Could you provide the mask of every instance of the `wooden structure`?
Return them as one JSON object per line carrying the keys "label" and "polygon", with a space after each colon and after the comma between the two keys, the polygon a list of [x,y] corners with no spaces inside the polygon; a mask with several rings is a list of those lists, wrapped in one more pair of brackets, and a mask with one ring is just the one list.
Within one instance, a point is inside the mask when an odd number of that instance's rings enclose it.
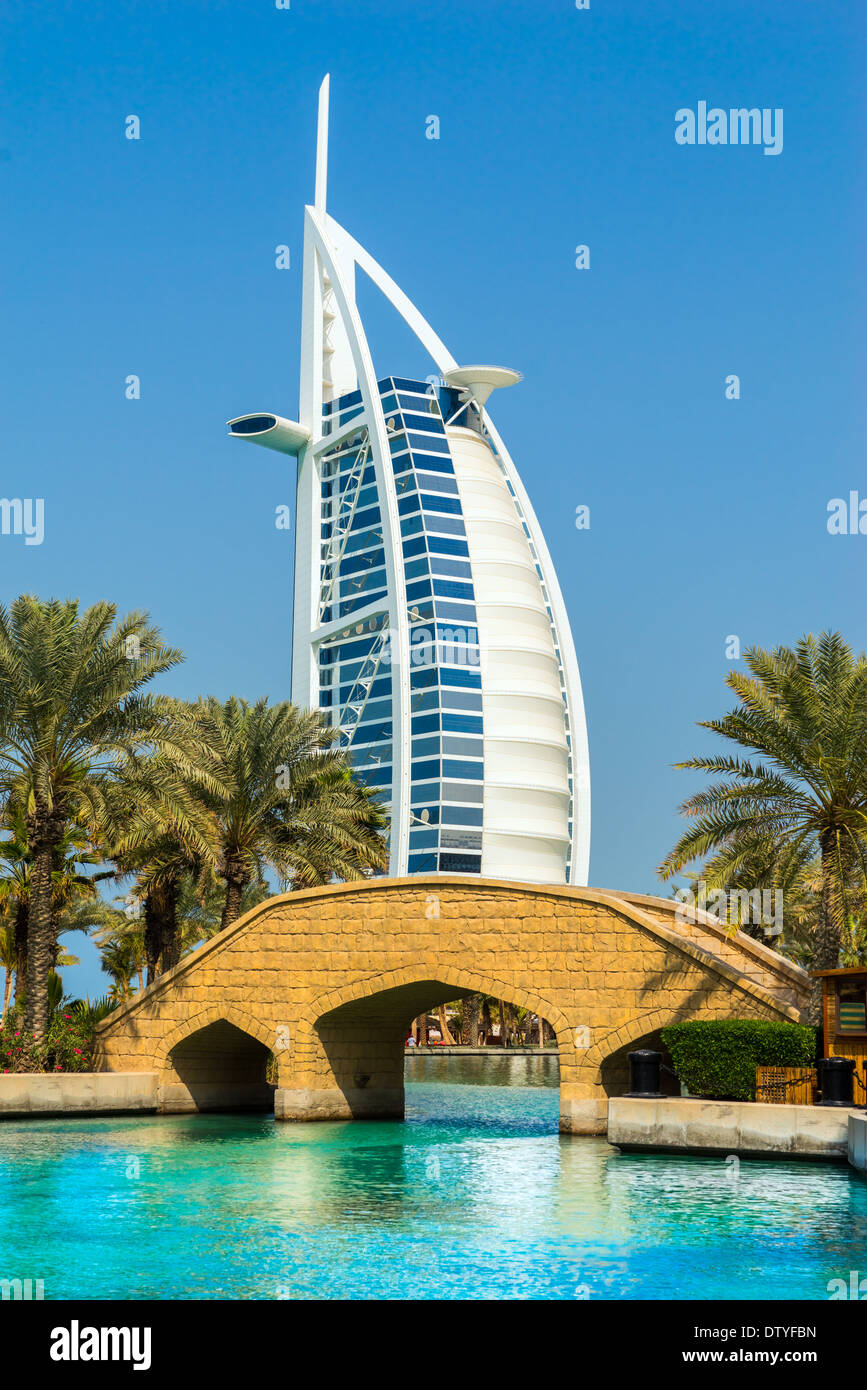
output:
{"label": "wooden structure", "polygon": [[756,1066],[756,1102],[774,1104],[794,1104],[811,1105],[816,1102],[817,1078],[817,1069],[808,1067]]}
{"label": "wooden structure", "polygon": [[821,978],[823,990],[823,1008],[824,1056],[852,1058],[855,1062],[854,1102],[863,1105],[867,1099],[867,966],[823,970],[812,972],[816,978]]}

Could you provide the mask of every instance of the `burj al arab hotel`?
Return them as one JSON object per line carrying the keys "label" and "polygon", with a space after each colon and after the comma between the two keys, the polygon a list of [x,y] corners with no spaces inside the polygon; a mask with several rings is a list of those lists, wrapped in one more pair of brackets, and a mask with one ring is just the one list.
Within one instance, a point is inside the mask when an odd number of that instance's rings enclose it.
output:
{"label": "burj al arab hotel", "polygon": [[[297,457],[297,490],[292,701],[304,707],[320,707],[349,749],[354,767],[390,804],[390,874],[456,873],[541,883],[586,885],[589,860],[590,796],[588,749],[582,690],[571,631],[552,561],[524,485],[486,407],[493,390],[518,383],[520,373],[492,365],[460,365],[404,292],[353,236],[326,211],[329,77],[320,89],[314,206],[305,209],[301,370],[299,420],[261,411],[229,421],[231,435]],[[355,298],[357,271],[369,277],[409,326],[432,360],[426,380],[377,375]],[[534,476],[545,476],[544,459],[535,458]],[[553,446],[539,430],[539,453]]]}

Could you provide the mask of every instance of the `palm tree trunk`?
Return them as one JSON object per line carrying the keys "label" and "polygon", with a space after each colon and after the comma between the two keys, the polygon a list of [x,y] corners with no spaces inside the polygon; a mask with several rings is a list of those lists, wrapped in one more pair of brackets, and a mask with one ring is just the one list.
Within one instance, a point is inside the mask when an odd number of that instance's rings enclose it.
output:
{"label": "palm tree trunk", "polygon": [[161,895],[160,929],[162,970],[166,971],[174,967],[180,961],[180,937],[178,929],[177,914],[178,884],[174,879],[164,885]]}
{"label": "palm tree trunk", "polygon": [[28,842],[33,856],[31,873],[28,930],[28,955],[26,981],[25,1027],[40,1044],[47,1030],[49,1013],[48,976],[51,968],[52,946],[52,887],[51,876],[55,846],[52,841],[50,821],[56,819],[38,811],[28,818]]}
{"label": "palm tree trunk", "polygon": [[0,1015],[0,1024],[1,1026],[8,1010],[12,992],[13,971],[7,967],[5,974],[3,1009]]}
{"label": "palm tree trunk", "polygon": [[510,1042],[507,1019],[507,1007],[504,1000],[500,999],[498,1004],[500,1019],[500,1031],[503,1047],[508,1047]]}
{"label": "palm tree trunk", "polygon": [[249,881],[249,875],[238,861],[231,859],[227,859],[222,875],[226,883],[226,893],[221,922],[221,930],[235,922],[241,914],[241,903],[244,891]]}
{"label": "palm tree trunk", "polygon": [[448,1045],[455,1045],[455,1039],[450,1030],[447,1020],[444,1006],[440,1005],[438,1009],[438,1015],[443,1042]]}
{"label": "palm tree trunk", "polygon": [[482,1010],[481,1008],[483,1035],[482,1045],[487,1045],[487,1038],[492,1032],[492,1024],[489,1001],[487,996],[482,996]]}
{"label": "palm tree trunk", "polygon": [[[841,925],[834,903],[834,874],[836,862],[837,843],[836,832],[832,826],[823,831],[819,838],[821,862],[821,889],[813,968],[818,969],[834,969],[838,967],[841,937]],[[815,1027],[822,1023],[822,980],[813,980],[808,1011],[810,1021]]]}
{"label": "palm tree trunk", "polygon": [[15,927],[15,952],[16,956],[15,979],[15,992],[16,1002],[20,1002],[24,999],[26,992],[25,986],[27,970],[28,928],[28,902],[23,899],[18,899],[16,908]]}
{"label": "palm tree trunk", "polygon": [[148,985],[152,984],[158,977],[162,941],[158,906],[152,893],[148,893],[145,898],[144,911],[145,924],[144,929],[144,945],[147,980]]}
{"label": "palm tree trunk", "polygon": [[462,1000],[461,1007],[461,1020],[460,1039],[462,1044],[466,1046],[476,1046],[478,1042],[480,996],[476,993]]}

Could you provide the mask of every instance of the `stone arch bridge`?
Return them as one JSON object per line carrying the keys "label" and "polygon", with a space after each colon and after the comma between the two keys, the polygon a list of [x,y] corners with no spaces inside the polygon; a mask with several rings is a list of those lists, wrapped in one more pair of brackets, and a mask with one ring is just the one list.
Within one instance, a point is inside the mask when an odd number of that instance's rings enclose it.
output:
{"label": "stone arch bridge", "polygon": [[[278,1119],[297,1120],[397,1117],[403,1114],[404,1041],[411,1021],[422,1011],[475,992],[489,994],[543,1016],[555,1031],[559,1057],[562,1131],[577,1133],[605,1132],[608,1096],[628,1090],[626,1051],[658,1040],[659,1029],[679,1019],[736,1017],[798,1021],[806,1004],[810,981],[805,972],[764,945],[673,901],[605,891],[436,875],[341,884],[273,897],[227,928],[103,1022],[98,1031],[97,1070],[157,1072],[161,1112],[272,1106]],[[265,1081],[269,1054],[276,1057],[276,1088]]]}

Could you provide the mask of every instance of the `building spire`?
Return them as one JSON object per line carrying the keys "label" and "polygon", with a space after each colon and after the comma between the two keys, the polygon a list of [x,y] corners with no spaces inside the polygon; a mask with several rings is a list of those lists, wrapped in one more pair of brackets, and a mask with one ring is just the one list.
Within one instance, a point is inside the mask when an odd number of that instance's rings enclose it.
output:
{"label": "building spire", "polygon": [[329,102],[330,75],[326,74],[319,90],[316,163],[315,192],[314,205],[320,216],[324,216],[326,208]]}

